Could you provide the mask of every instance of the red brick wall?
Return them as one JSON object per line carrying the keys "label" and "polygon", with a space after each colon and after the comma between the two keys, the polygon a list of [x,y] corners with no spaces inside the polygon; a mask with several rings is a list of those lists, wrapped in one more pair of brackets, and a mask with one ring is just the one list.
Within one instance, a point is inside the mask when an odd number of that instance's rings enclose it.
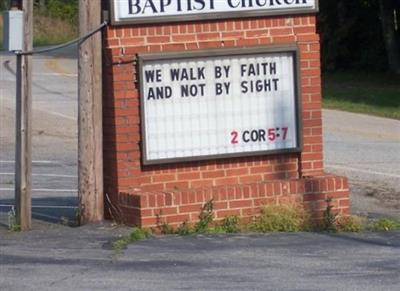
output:
{"label": "red brick wall", "polygon": [[331,197],[334,214],[349,215],[349,195],[346,177],[326,176],[320,177],[301,179],[267,181],[260,183],[254,183],[243,185],[222,186],[181,191],[152,192],[120,193],[118,197],[119,215],[117,219],[127,223],[147,227],[159,226],[165,222],[173,226],[177,226],[184,221],[197,222],[204,202],[213,199],[214,215],[216,219],[221,219],[227,216],[235,215],[244,218],[250,218],[259,214],[262,206],[270,204],[286,204],[293,203],[301,205],[309,212],[314,220],[321,221],[327,206],[327,199]]}
{"label": "red brick wall", "polygon": [[[315,16],[302,16],[276,17],[180,23],[176,24],[138,25],[109,27],[105,33],[104,46],[104,166],[105,190],[115,202],[117,192],[151,191],[166,191],[170,190],[181,191],[188,189],[228,185],[237,185],[261,183],[278,179],[298,178],[323,174],[321,107],[321,91],[319,37],[316,33]],[[290,44],[297,43],[300,49],[302,114],[304,149],[303,154],[295,154],[215,160],[200,162],[183,163],[158,166],[142,166],[140,162],[140,138],[139,93],[136,78],[136,54],[144,52],[163,52],[193,50],[213,48],[244,47],[274,44]]]}

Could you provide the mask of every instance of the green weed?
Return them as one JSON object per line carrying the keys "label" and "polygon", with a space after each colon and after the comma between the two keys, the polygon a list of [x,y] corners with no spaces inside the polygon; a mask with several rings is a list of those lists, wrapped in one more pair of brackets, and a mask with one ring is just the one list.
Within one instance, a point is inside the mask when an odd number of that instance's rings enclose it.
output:
{"label": "green weed", "polygon": [[255,222],[251,225],[250,229],[254,231],[263,233],[270,232],[291,232],[304,231],[308,229],[309,221],[308,217],[303,209],[297,205],[293,204],[286,205],[276,205],[266,206],[262,208],[260,217],[256,218]]}
{"label": "green weed", "polygon": [[117,253],[119,253],[124,249],[130,244],[141,240],[148,239],[151,235],[151,231],[147,229],[137,228],[139,227],[134,227],[128,236],[123,237],[112,242],[112,246],[113,250]]}
{"label": "green weed", "polygon": [[221,221],[221,225],[220,225],[223,231],[227,233],[237,233],[241,231],[240,224],[240,218],[237,216],[227,216]]}
{"label": "green weed", "polygon": [[331,204],[332,200],[330,197],[326,200],[327,206],[324,212],[322,226],[321,224],[322,231],[333,232],[337,232],[338,230],[336,222],[337,218],[337,215],[333,213],[332,208],[333,210],[333,205]]}
{"label": "green weed", "polygon": [[112,242],[112,247],[115,253],[121,253],[123,249],[124,249],[131,243],[129,239],[130,238],[124,237],[119,239],[118,239]]}
{"label": "green weed", "polygon": [[163,223],[158,226],[158,227],[160,230],[161,234],[167,235],[171,234],[175,234],[175,232],[174,228],[167,223],[168,222],[163,222]]}
{"label": "green weed", "polygon": [[151,232],[147,229],[145,229],[134,227],[136,228],[133,228],[129,236],[129,238],[132,242],[140,240],[143,240],[148,238],[151,236]]}
{"label": "green weed", "polygon": [[336,228],[338,232],[360,232],[364,230],[364,224],[365,224],[362,218],[358,216],[352,216],[354,215],[350,216],[341,216],[337,217],[336,224]]}
{"label": "green weed", "polygon": [[17,223],[17,218],[14,206],[12,206],[11,210],[7,213],[8,219],[8,229],[11,231],[16,232],[21,230],[21,226]]}
{"label": "green weed", "polygon": [[189,223],[186,221],[185,221],[177,228],[175,233],[181,236],[183,236],[190,235],[194,233],[194,231],[191,227]]}
{"label": "green weed", "polygon": [[214,216],[213,215],[213,199],[212,199],[208,201],[207,201],[202,208],[201,212],[199,216],[199,222],[197,222],[194,229],[195,233],[205,233],[211,225],[213,221]]}
{"label": "green weed", "polygon": [[199,220],[193,227],[186,221],[184,222],[175,229],[168,224],[169,223],[164,222],[158,226],[159,229],[162,234],[175,234],[183,236],[187,235],[196,234],[202,234],[206,233],[211,234],[234,233],[240,232],[240,221],[239,217],[235,216],[229,216],[225,218],[219,222],[214,222],[213,204],[213,200],[211,199],[204,204],[201,211],[199,215]]}
{"label": "green weed", "polygon": [[367,229],[371,231],[391,231],[400,230],[400,220],[388,219],[389,218],[384,218],[372,222],[368,224]]}

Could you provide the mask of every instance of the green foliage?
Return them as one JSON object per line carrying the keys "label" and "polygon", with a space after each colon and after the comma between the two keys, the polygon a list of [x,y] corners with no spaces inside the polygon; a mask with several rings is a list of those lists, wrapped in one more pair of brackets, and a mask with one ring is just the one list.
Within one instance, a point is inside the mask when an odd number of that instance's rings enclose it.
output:
{"label": "green foliage", "polygon": [[195,232],[198,233],[205,233],[210,226],[213,221],[213,199],[212,199],[208,201],[207,201],[202,208],[201,212],[199,216],[199,221],[195,226]]}
{"label": "green foliage", "polygon": [[263,207],[261,211],[261,215],[252,225],[250,229],[254,231],[263,233],[270,232],[290,232],[303,231],[308,230],[309,220],[306,214],[302,208],[298,205],[292,204],[287,205],[275,205],[267,206]]}
{"label": "green foliage", "polygon": [[326,108],[336,109],[354,112],[370,114],[389,118],[400,119],[400,77],[393,74],[356,72],[339,72],[332,74],[326,74],[324,79],[324,93],[323,106]]}
{"label": "green foliage", "polygon": [[170,226],[167,222],[163,222],[163,223],[158,226],[158,227],[160,230],[161,234],[167,235],[170,234],[175,234],[175,232],[172,226]]}
{"label": "green foliage", "polygon": [[53,18],[57,18],[68,22],[72,24],[78,24],[79,0],[47,0],[43,8],[37,5],[36,13]]}
{"label": "green foliage", "polygon": [[238,216],[226,216],[221,222],[221,227],[224,232],[229,233],[236,233],[240,232],[240,220]]}
{"label": "green foliage", "polygon": [[35,1],[34,20],[34,46],[51,45],[64,43],[78,36],[78,10],[79,12],[78,0],[40,0]]}
{"label": "green foliage", "polygon": [[8,215],[8,228],[9,230],[14,232],[19,231],[21,230],[21,226],[17,223],[17,219],[15,209],[13,206],[10,211],[9,210],[7,217]]}
{"label": "green foliage", "polygon": [[187,235],[209,233],[209,234],[224,233],[236,233],[240,231],[240,221],[239,217],[235,216],[229,216],[225,218],[220,222],[214,222],[213,205],[213,200],[211,199],[204,204],[202,208],[201,212],[199,216],[199,221],[192,227],[187,221],[183,222],[175,231],[168,223],[164,222],[158,226],[162,234],[175,234],[183,236]]}
{"label": "green foliage", "polygon": [[147,229],[137,228],[139,227],[134,227],[131,231],[129,235],[116,240],[112,242],[112,247],[116,253],[119,253],[124,249],[130,244],[141,240],[148,239],[151,235],[151,231]]}
{"label": "green foliage", "polygon": [[129,238],[125,237],[124,237],[122,238],[121,238],[112,242],[112,246],[113,250],[117,253],[121,253],[123,249],[125,249],[130,243],[130,242]]}
{"label": "green foliage", "polygon": [[210,226],[209,226],[205,232],[205,233],[210,234],[225,234],[227,233],[225,229],[219,224],[214,224]]}
{"label": "green foliage", "polygon": [[364,225],[363,220],[361,217],[355,216],[349,216],[341,217],[341,216],[337,218],[336,223],[336,227],[337,231],[342,232],[360,232],[364,230]]}
{"label": "green foliage", "polygon": [[338,231],[336,221],[337,215],[332,212],[333,206],[331,203],[332,202],[332,198],[329,197],[326,201],[327,205],[327,206],[324,212],[323,218],[323,222],[321,226],[322,228],[321,230],[329,232],[336,232]]}
{"label": "green foliage", "polygon": [[147,229],[145,229],[134,227],[136,228],[133,228],[129,236],[130,241],[132,242],[140,240],[143,240],[148,238],[151,236],[151,232]]}
{"label": "green foliage", "polygon": [[181,236],[183,236],[190,235],[194,233],[194,231],[191,227],[189,223],[186,221],[184,221],[177,229],[175,233]]}
{"label": "green foliage", "polygon": [[1,0],[0,3],[0,12],[5,11],[3,10],[8,10],[10,6],[10,0]]}
{"label": "green foliage", "polygon": [[321,34],[322,50],[322,63],[324,70],[330,71],[334,70],[343,69],[375,70],[385,70],[387,66],[386,54],[379,13],[379,0],[355,0],[351,1],[341,0],[325,0],[319,1],[320,7],[320,12],[318,18],[318,26]]}
{"label": "green foliage", "polygon": [[380,219],[372,222],[367,226],[367,229],[373,231],[389,231],[400,230],[400,220],[396,220],[385,218],[384,219]]}

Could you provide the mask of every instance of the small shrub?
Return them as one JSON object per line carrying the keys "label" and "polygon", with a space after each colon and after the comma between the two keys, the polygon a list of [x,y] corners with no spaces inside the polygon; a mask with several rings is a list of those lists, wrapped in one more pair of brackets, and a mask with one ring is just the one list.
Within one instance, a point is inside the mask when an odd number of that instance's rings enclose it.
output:
{"label": "small shrub", "polygon": [[136,227],[134,228],[133,228],[129,236],[130,241],[132,242],[140,240],[142,240],[146,239],[150,237],[151,233],[148,229],[144,229]]}
{"label": "small shrub", "polygon": [[212,226],[211,226],[207,228],[206,233],[209,234],[225,234],[226,232],[221,225],[217,224]]}
{"label": "small shrub", "polygon": [[125,249],[130,242],[129,238],[128,237],[124,237],[119,239],[118,239],[112,242],[112,247],[115,253],[121,253],[122,250]]}
{"label": "small shrub", "polygon": [[226,216],[221,222],[221,227],[225,233],[236,233],[240,232],[240,224],[239,226],[240,221],[239,217],[235,216]]}
{"label": "small shrub", "polygon": [[19,231],[21,230],[21,226],[17,223],[17,219],[15,209],[13,205],[11,209],[8,213],[8,229],[11,231]]}
{"label": "small shrub", "polygon": [[125,236],[112,242],[112,247],[116,253],[119,253],[124,249],[130,244],[140,240],[148,239],[151,235],[151,231],[147,229],[137,228],[139,227],[134,227],[128,236]]}
{"label": "small shrub", "polygon": [[213,221],[213,199],[207,201],[202,208],[201,212],[199,216],[199,222],[196,223],[195,228],[195,232],[198,233],[203,233],[207,232],[208,228],[209,228]]}
{"label": "small shrub", "polygon": [[400,221],[391,219],[383,218],[385,219],[380,219],[369,224],[367,228],[372,231],[387,231],[400,230]]}
{"label": "small shrub", "polygon": [[176,233],[177,234],[181,236],[185,236],[188,235],[193,234],[193,230],[187,221],[185,221],[177,228]]}
{"label": "small shrub", "polygon": [[362,218],[357,216],[349,216],[343,217],[345,216],[341,216],[336,219],[336,224],[335,228],[340,232],[361,232],[364,228],[364,224]]}
{"label": "small shrub", "polygon": [[324,210],[323,222],[321,227],[322,229],[321,230],[329,232],[336,232],[338,231],[336,222],[337,216],[337,215],[333,213],[332,208],[333,210],[333,205],[331,204],[332,200],[333,199],[329,197],[326,201],[327,205],[325,212]]}
{"label": "small shrub", "polygon": [[262,208],[260,217],[256,219],[251,228],[253,231],[262,232],[290,232],[303,231],[308,229],[309,220],[305,212],[301,206],[293,204],[287,205],[277,205],[267,206]]}
{"label": "small shrub", "polygon": [[167,235],[174,234],[175,234],[174,228],[166,222],[163,222],[162,224],[158,226],[160,230],[161,234]]}

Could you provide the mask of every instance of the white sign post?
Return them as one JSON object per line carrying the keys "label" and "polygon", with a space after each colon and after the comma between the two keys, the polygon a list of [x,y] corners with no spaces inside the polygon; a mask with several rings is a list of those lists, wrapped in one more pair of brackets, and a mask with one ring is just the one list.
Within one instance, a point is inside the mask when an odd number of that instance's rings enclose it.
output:
{"label": "white sign post", "polygon": [[160,55],[147,54],[139,56],[141,92],[143,155],[143,164],[156,164],[174,161],[185,161],[287,152],[297,152],[301,151],[299,107],[297,51],[295,47],[268,48],[246,49],[244,54],[240,49],[202,51],[198,52]]}
{"label": "white sign post", "polygon": [[318,0],[113,0],[111,4],[112,20],[113,24],[140,23],[169,22],[189,20],[219,19],[226,18],[233,18],[288,14],[315,13],[318,11]]}

